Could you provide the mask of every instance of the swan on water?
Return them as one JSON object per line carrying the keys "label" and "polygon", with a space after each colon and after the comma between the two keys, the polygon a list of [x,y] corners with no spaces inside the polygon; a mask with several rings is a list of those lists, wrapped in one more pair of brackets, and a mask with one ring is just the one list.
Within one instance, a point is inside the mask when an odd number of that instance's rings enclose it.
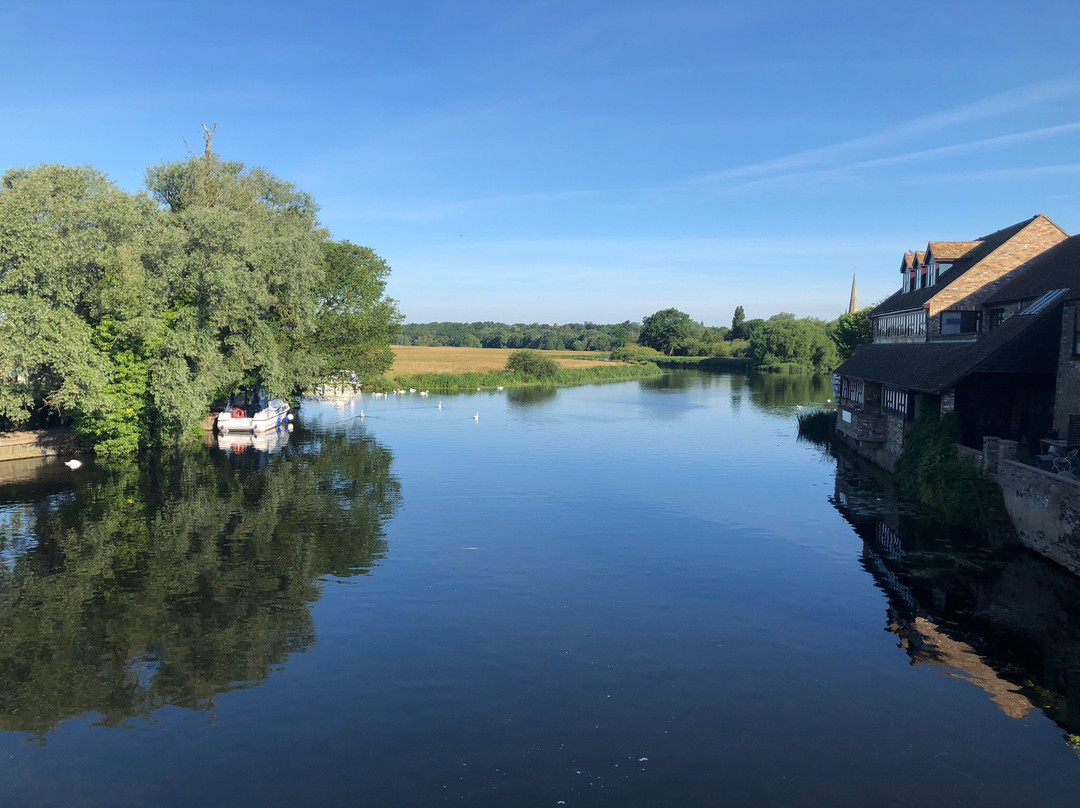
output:
{"label": "swan on water", "polygon": [[479,415],[477,411],[476,413],[473,417],[473,420],[478,422],[479,419]]}
{"label": "swan on water", "polygon": [[70,459],[72,460],[65,461],[64,465],[70,469],[75,470],[81,467],[82,462],[76,459]]}

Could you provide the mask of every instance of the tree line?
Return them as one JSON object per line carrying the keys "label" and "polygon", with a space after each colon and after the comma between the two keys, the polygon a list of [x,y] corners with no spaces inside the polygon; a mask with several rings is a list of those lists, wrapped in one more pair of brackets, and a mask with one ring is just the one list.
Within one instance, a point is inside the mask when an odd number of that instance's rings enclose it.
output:
{"label": "tree line", "polygon": [[637,342],[642,324],[628,321],[616,324],[600,325],[591,322],[556,325],[538,324],[510,324],[488,321],[470,323],[440,322],[403,325],[398,344],[432,347],[448,346],[455,347],[582,351],[610,351],[629,342]]}
{"label": "tree line", "polygon": [[317,218],[318,208],[311,196],[264,170],[220,159],[208,150],[206,154],[147,169],[144,192],[128,194],[95,168],[54,165],[8,170],[0,180],[0,429],[68,422],[101,454],[128,454],[147,444],[173,443],[196,430],[214,401],[238,391],[260,389],[280,397],[291,397],[334,375],[381,375],[392,363],[391,345],[402,322],[395,302],[383,294],[390,267],[369,248],[332,240]]}
{"label": "tree line", "polygon": [[488,321],[468,323],[442,322],[404,325],[399,344],[412,345],[583,351],[616,351],[626,358],[641,354],[629,345],[651,349],[667,356],[720,357],[748,358],[764,369],[779,370],[829,371],[850,356],[858,345],[869,342],[871,337],[869,309],[828,321],[781,312],[766,319],[746,319],[743,307],[737,306],[730,326],[707,326],[674,307],[660,310],[638,322],[627,321],[616,324],[575,323],[559,325],[531,324],[510,324]]}

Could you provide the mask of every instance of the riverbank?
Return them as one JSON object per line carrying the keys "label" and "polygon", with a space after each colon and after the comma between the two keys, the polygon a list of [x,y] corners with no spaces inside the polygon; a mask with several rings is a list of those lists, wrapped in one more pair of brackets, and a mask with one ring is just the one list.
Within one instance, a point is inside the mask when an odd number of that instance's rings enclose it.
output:
{"label": "riverbank", "polygon": [[74,433],[66,429],[52,429],[48,430],[34,430],[0,433],[0,462],[6,461],[72,455],[80,452],[81,447]]}
{"label": "riverbank", "polygon": [[[447,347],[394,346],[395,362],[383,385],[388,389],[396,388],[446,392],[538,385],[570,386],[609,381],[627,380],[661,375],[663,370],[654,364],[634,364],[606,361],[607,354],[595,352],[540,351],[541,355],[552,358],[560,367],[552,377],[538,378],[505,370],[507,360],[515,351],[511,349],[483,349]],[[377,383],[365,385],[365,390],[379,390],[381,386]]]}

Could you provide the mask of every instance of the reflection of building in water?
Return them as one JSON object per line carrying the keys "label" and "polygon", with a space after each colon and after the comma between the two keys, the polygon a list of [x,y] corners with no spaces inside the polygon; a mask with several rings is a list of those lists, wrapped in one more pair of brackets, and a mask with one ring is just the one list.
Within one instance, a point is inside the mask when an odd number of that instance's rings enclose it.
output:
{"label": "reflection of building in water", "polygon": [[888,599],[885,624],[915,666],[930,665],[945,675],[965,680],[984,690],[1006,715],[1021,719],[1037,708],[1070,733],[1080,733],[1080,579],[1017,545],[1003,543],[993,546],[973,533],[955,527],[938,524],[894,501],[874,478],[861,473],[860,460],[839,459],[834,504],[865,544],[861,562]]}
{"label": "reflection of building in water", "polygon": [[927,618],[919,616],[912,621],[905,620],[890,610],[889,631],[900,638],[899,646],[906,651],[911,658],[913,667],[926,664],[940,667],[945,675],[965,679],[990,694],[995,704],[1008,716],[1017,719],[1025,718],[1032,710],[1034,706],[1018,687],[1004,679],[968,644],[949,637],[947,633]]}

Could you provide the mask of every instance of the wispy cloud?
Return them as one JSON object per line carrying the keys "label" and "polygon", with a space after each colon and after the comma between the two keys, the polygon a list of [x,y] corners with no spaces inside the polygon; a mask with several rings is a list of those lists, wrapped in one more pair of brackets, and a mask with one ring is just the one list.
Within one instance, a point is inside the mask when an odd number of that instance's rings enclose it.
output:
{"label": "wispy cloud", "polygon": [[947,110],[923,116],[865,136],[756,163],[723,169],[688,179],[681,185],[724,185],[734,181],[740,184],[757,177],[783,175],[836,163],[844,164],[872,149],[895,146],[916,138],[970,123],[998,118],[1049,102],[1080,95],[1080,73],[1073,73],[1058,79],[1017,88]]}
{"label": "wispy cloud", "polygon": [[1070,176],[1080,174],[1080,163],[1062,164],[965,171],[936,173],[913,178],[911,182],[925,183],[930,182],[947,182],[952,183],[1007,179],[1030,179],[1048,177]]}
{"label": "wispy cloud", "polygon": [[[881,157],[849,161],[823,167],[796,169],[794,156],[784,172],[765,173],[764,165],[779,166],[782,160],[758,164],[757,178],[731,175],[727,184],[715,183],[716,190],[739,191],[755,189],[786,189],[826,184],[864,172],[900,165],[958,157],[968,154],[1005,148],[1080,133],[1080,120],[1067,123],[972,140],[962,143],[891,154]],[[499,206],[617,197],[623,202],[634,197],[647,198],[659,193],[680,192],[700,183],[691,179],[686,185],[636,188],[602,188],[496,194],[492,196],[436,202],[392,203],[382,200],[376,205],[358,206],[353,202],[327,200],[327,207],[333,207],[335,218],[344,221],[398,220],[421,224],[487,211]],[[1069,165],[962,172],[921,174],[911,181],[919,181],[923,177],[931,181],[940,181],[944,178],[962,179],[1019,178],[1073,173]],[[1049,90],[1028,97],[1048,97]],[[961,109],[985,106],[985,101]],[[1012,94],[994,97],[1008,97],[1015,105]],[[812,153],[824,153],[823,148]]]}
{"label": "wispy cloud", "polygon": [[797,171],[736,184],[730,187],[736,190],[821,183],[853,175],[857,172],[985,151],[1052,138],[1073,133],[1080,132],[1080,121],[1066,124],[1040,128],[962,143],[920,150],[865,160],[859,160],[828,168],[809,171]]}

